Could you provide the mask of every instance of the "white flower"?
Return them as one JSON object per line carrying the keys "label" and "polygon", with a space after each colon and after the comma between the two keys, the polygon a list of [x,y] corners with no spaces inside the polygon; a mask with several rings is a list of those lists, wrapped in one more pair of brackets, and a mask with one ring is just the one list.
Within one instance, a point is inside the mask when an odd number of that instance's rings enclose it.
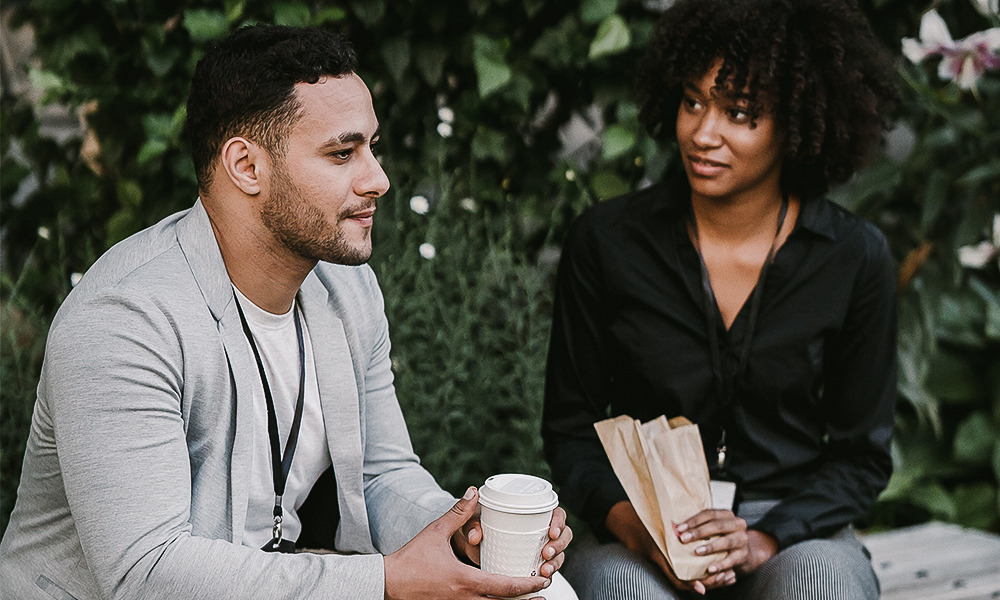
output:
{"label": "white flower", "polygon": [[427,198],[421,195],[410,198],[410,208],[416,213],[422,215],[427,213],[430,207]]}
{"label": "white flower", "polygon": [[906,38],[902,39],[902,52],[912,62],[917,64],[934,55],[940,55],[942,59],[938,69],[939,76],[943,79],[954,80],[962,89],[973,89],[986,69],[995,70],[1000,68],[1000,28],[994,28],[976,33],[957,41],[953,41],[946,23],[936,11],[932,9],[925,13],[922,18],[920,30],[920,39]]}
{"label": "white flower", "polygon": [[422,257],[429,260],[434,258],[436,255],[436,251],[435,247],[431,244],[425,242],[419,246],[419,252]]}
{"label": "white flower", "polygon": [[438,124],[437,129],[438,132],[442,137],[447,138],[451,136],[453,132],[452,125],[447,122],[442,122]]}
{"label": "white flower", "polygon": [[475,200],[470,197],[466,197],[459,201],[460,206],[465,210],[469,212],[475,212],[477,209],[477,204]]}
{"label": "white flower", "polygon": [[970,0],[975,7],[983,16],[988,17],[992,15],[1000,15],[1000,0]]}
{"label": "white flower", "polygon": [[575,171],[574,171],[570,169],[565,172],[565,176],[568,181],[574,181],[576,176]]}
{"label": "white flower", "polygon": [[[992,235],[992,240],[983,241],[977,244],[963,247],[958,250],[960,264],[966,268],[979,269],[984,267],[995,257],[1000,257],[1000,212],[994,216]],[[998,258],[998,266],[1000,266],[1000,258]]]}
{"label": "white flower", "polygon": [[49,240],[51,235],[49,229],[45,226],[40,226],[37,230],[37,235],[45,240]]}
{"label": "white flower", "polygon": [[75,287],[82,279],[83,275],[79,272],[75,272],[70,275],[70,280],[71,286]]}
{"label": "white flower", "polygon": [[445,123],[453,123],[455,116],[454,112],[450,107],[445,106],[438,109],[438,116],[441,121]]}

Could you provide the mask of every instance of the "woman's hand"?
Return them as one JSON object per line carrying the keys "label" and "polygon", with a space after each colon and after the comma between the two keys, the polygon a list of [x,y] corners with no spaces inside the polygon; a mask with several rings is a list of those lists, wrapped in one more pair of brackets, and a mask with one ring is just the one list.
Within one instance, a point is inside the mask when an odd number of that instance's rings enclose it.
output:
{"label": "woman's hand", "polygon": [[[674,529],[682,543],[700,544],[695,547],[695,554],[702,555],[725,551],[725,557],[720,561],[709,565],[708,570],[713,583],[710,587],[735,583],[735,575],[745,576],[751,573],[776,553],[778,549],[777,542],[771,535],[755,530],[747,530],[746,522],[728,510],[720,510],[708,509],[681,523],[675,525]],[[724,582],[718,584],[719,574],[727,574]]]}
{"label": "woman's hand", "polygon": [[680,591],[692,591],[703,595],[709,587],[702,580],[684,581],[677,578],[670,567],[665,557],[639,518],[632,504],[627,501],[621,501],[612,507],[606,519],[605,527],[614,535],[630,550],[649,560],[660,568],[674,587]]}

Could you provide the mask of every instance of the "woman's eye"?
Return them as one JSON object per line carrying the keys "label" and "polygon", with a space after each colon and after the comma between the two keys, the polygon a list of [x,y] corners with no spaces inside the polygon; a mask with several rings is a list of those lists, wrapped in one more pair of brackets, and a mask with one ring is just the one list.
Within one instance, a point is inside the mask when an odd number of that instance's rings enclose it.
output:
{"label": "woman's eye", "polygon": [[683,100],[684,103],[687,108],[692,110],[696,109],[701,105],[698,101],[690,97],[684,97]]}
{"label": "woman's eye", "polygon": [[733,108],[729,110],[729,115],[731,119],[735,122],[743,123],[750,121],[751,116],[745,109],[739,108]]}

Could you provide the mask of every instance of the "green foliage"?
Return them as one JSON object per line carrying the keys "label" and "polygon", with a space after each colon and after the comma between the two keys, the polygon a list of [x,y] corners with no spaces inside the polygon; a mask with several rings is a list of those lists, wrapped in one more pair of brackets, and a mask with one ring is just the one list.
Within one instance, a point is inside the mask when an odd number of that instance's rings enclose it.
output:
{"label": "green foliage", "polygon": [[[4,260],[0,283],[3,326],[0,383],[2,387],[2,529],[14,496],[47,324],[70,288],[71,275],[83,272],[109,245],[193,202],[198,190],[181,129],[188,83],[198,59],[212,42],[243,24],[261,22],[334,26],[353,40],[382,125],[381,160],[393,185],[376,215],[374,267],[384,290],[394,345],[392,354],[397,390],[418,454],[446,488],[455,493],[495,472],[522,471],[546,475],[538,433],[553,272],[568,220],[591,203],[657,180],[674,157],[673,146],[654,143],[639,125],[630,80],[657,17],[638,0],[589,0],[563,5],[532,0],[481,0],[428,3],[357,0],[329,5],[291,1],[268,4],[231,0],[104,2],[41,0],[17,7],[14,19],[35,29],[39,64],[27,74],[46,101],[68,105],[86,123],[86,136],[58,142],[40,132],[34,106],[5,87],[0,103],[0,202],[4,223]],[[902,120],[914,134],[912,151],[881,158],[835,197],[884,229],[901,264],[899,386],[901,397],[894,451],[897,470],[872,519],[884,526],[935,517],[987,528],[997,526],[997,481],[1000,476],[1000,277],[995,260],[982,269],[966,269],[957,261],[958,248],[983,241],[1000,203],[1000,80],[991,73],[973,96],[936,79],[934,69],[901,63]],[[870,15],[885,43],[897,49],[901,35],[916,35],[919,8],[900,0],[883,0]],[[961,0],[944,1],[938,10],[970,32],[988,25]],[[408,203],[417,194],[428,199],[430,210],[419,215]],[[33,192],[15,193],[29,179],[38,183]]]}

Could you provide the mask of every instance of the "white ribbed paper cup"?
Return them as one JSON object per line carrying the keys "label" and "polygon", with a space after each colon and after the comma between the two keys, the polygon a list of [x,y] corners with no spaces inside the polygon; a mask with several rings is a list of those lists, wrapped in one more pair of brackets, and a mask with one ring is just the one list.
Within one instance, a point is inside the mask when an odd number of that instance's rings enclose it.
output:
{"label": "white ribbed paper cup", "polygon": [[534,476],[519,474],[500,474],[489,478],[480,489],[481,521],[483,528],[483,539],[481,545],[481,568],[487,572],[518,577],[536,576],[542,561],[541,550],[548,539],[547,533],[553,511],[558,505],[558,497],[549,482]]}

